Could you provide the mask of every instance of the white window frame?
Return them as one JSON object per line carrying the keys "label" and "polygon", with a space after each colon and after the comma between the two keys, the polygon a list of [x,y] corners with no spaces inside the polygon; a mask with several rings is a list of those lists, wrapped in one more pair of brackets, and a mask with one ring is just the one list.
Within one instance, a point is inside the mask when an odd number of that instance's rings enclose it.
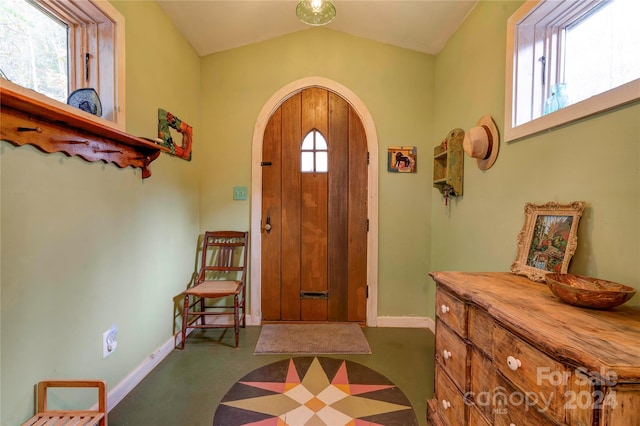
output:
{"label": "white window frame", "polygon": [[[537,24],[548,9],[562,5],[570,5],[576,2],[561,2],[546,0],[529,0],[508,19],[507,26],[506,64],[505,83],[505,108],[504,133],[505,141],[511,141],[531,135],[610,109],[632,102],[640,100],[640,78],[584,100],[573,104],[547,115],[516,125],[517,106],[523,102],[522,98],[518,101],[517,96],[524,94],[526,103],[533,104],[532,96],[544,96],[544,94],[533,91],[530,86],[532,80],[539,81],[542,77],[542,67],[531,63],[544,54],[551,61],[557,61],[558,54],[555,47],[537,46],[533,49],[544,49],[541,51],[517,52],[518,37],[523,37],[518,32],[519,25]],[[537,31],[549,31],[554,37],[558,37],[558,33],[554,28],[559,23],[553,23]],[[516,72],[519,63],[528,62],[527,71]],[[552,84],[556,82],[558,74],[551,75],[547,72],[546,78],[552,80],[547,83]],[[588,2],[583,2],[586,6],[596,4],[600,1],[589,0]]]}
{"label": "white window frame", "polygon": [[[124,17],[106,0],[85,0],[79,1],[57,0],[32,0],[36,3],[69,25],[69,85],[70,93],[77,89],[91,87],[99,94],[103,112],[102,117],[97,117],[41,94],[3,79],[2,84],[36,101],[60,108],[75,114],[86,114],[89,118],[123,131],[125,130],[125,32]],[[84,62],[88,55],[88,74]]]}

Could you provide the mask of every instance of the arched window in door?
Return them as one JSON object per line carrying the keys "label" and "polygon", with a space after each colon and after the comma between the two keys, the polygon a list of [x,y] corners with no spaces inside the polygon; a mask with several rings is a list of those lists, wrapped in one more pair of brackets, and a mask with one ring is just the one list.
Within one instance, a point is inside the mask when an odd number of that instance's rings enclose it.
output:
{"label": "arched window in door", "polygon": [[320,131],[313,129],[304,138],[301,147],[301,172],[306,173],[311,173],[315,172],[326,173],[328,170],[328,149],[326,140]]}

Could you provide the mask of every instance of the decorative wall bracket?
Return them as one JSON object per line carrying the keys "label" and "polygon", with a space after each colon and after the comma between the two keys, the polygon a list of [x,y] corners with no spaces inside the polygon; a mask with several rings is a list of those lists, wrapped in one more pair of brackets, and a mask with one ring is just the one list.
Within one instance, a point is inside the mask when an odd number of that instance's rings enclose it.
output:
{"label": "decorative wall bracket", "polygon": [[68,156],[78,156],[89,162],[103,161],[107,163],[112,163],[121,168],[128,167],[141,168],[143,179],[152,175],[148,165],[159,156],[160,152],[169,150],[154,143],[128,134],[91,118],[85,117],[83,112],[79,110],[77,114],[24,95],[5,87],[0,87],[0,138],[17,146],[32,145],[46,153],[61,152]]}

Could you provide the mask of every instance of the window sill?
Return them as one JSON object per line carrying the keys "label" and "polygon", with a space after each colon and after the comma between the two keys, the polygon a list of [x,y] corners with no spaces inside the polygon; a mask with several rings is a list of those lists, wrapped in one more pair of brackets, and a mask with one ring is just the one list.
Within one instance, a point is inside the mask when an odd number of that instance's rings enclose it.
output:
{"label": "window sill", "polygon": [[597,95],[590,98],[558,110],[552,113],[514,127],[508,126],[512,119],[512,110],[510,102],[510,96],[506,98],[507,103],[505,107],[505,121],[504,138],[505,142],[510,142],[545,131],[569,124],[581,119],[600,113],[630,104],[640,100],[640,79],[639,79]]}
{"label": "window sill", "polygon": [[89,162],[103,161],[107,163],[113,163],[120,168],[131,167],[142,169],[142,178],[150,177],[151,173],[148,165],[167,149],[147,140],[130,135],[114,127],[112,123],[65,104],[56,105],[57,102],[47,102],[26,94],[21,90],[12,88],[13,84],[7,84],[3,81],[0,87],[0,138],[17,146],[32,145],[46,153],[62,152],[69,156],[78,156]]}

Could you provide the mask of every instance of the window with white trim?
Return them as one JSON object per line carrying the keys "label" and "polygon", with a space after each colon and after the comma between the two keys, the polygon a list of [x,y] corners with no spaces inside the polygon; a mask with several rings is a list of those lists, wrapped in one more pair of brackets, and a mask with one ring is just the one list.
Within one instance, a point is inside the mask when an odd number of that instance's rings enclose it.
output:
{"label": "window with white trim", "polygon": [[306,173],[318,172],[325,173],[328,171],[328,148],[326,140],[320,131],[313,129],[304,137],[301,147],[301,172]]}
{"label": "window with white trim", "polygon": [[640,3],[635,0],[589,0],[567,1],[539,0],[526,2],[508,21],[507,50],[505,140],[512,140],[572,121],[598,112],[640,99],[640,27],[636,22],[640,12]]}
{"label": "window with white trim", "polygon": [[70,93],[81,88],[94,88],[98,94],[102,105],[102,118],[114,123],[117,128],[124,129],[124,17],[106,1],[100,0],[69,1],[65,0],[0,0],[0,76],[13,84],[29,89],[65,104]]}

